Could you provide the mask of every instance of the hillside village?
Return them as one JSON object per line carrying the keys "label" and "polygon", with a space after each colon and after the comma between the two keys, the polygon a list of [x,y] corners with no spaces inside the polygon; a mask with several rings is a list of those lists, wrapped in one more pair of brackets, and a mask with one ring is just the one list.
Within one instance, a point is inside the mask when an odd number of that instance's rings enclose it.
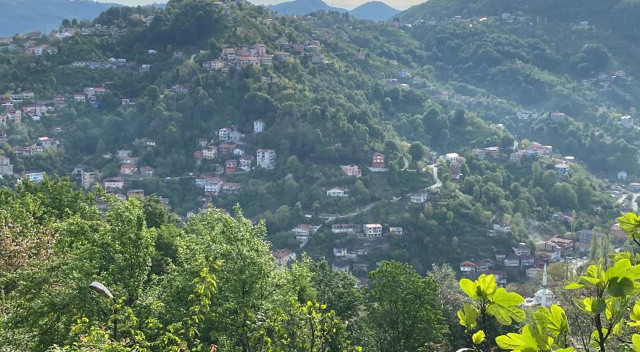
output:
{"label": "hillside village", "polygon": [[[505,167],[538,162],[548,171],[553,171],[560,180],[570,180],[575,168],[583,173],[586,168],[582,161],[572,156],[560,154],[555,146],[521,138],[508,147],[490,144],[466,146],[438,153],[431,149],[426,160],[409,168],[390,164],[383,148],[366,150],[367,163],[338,162],[331,165],[332,170],[348,180],[342,183],[316,186],[323,198],[340,200],[353,199],[350,186],[355,180],[372,179],[399,169],[413,175],[429,175],[434,170],[436,184],[399,191],[390,196],[340,210],[344,214],[333,214],[323,209],[286,232],[295,238],[295,246],[275,249],[274,256],[283,265],[305,252],[308,243],[319,234],[332,234],[338,237],[325,252],[333,270],[351,272],[363,279],[396,238],[409,235],[411,230],[393,221],[353,222],[353,218],[366,216],[370,205],[393,203],[405,207],[437,206],[448,199],[440,195],[438,173],[443,172],[449,181],[462,186],[466,177],[464,170],[467,159],[481,160]],[[153,136],[138,139],[125,146],[108,145],[101,156],[103,169],[86,166],[83,160],[62,176],[73,176],[84,190],[100,186],[122,199],[144,196],[144,190],[138,187],[140,180],[186,178],[198,190],[197,207],[184,213],[185,218],[220,205],[228,197],[239,193],[261,175],[283,169],[282,151],[272,145],[262,145],[258,137],[273,128],[265,117],[251,120],[251,125],[220,124],[188,141],[194,167],[179,174],[157,174],[157,165],[143,161],[141,152],[162,147]],[[73,60],[65,67],[75,72],[150,75],[162,57],[175,64],[194,64],[204,72],[224,80],[236,79],[234,75],[253,68],[305,64],[337,70],[342,60],[352,59],[358,64],[366,65],[375,58],[365,47],[347,55],[331,51],[333,39],[348,40],[346,32],[335,28],[318,28],[308,40],[290,43],[286,36],[271,42],[248,42],[240,46],[223,46],[218,50],[201,50],[146,48],[139,63],[129,58],[111,58],[103,60]],[[37,183],[45,179],[46,171],[17,168],[19,161],[52,153],[66,153],[65,129],[56,122],[57,115],[71,110],[101,109],[105,96],[115,96],[119,110],[137,109],[140,96],[114,95],[112,81],[96,81],[91,86],[76,87],[77,91],[61,90],[50,96],[43,96],[19,86],[2,96],[0,119],[3,129],[25,123],[41,127],[45,123],[54,127],[27,143],[17,144],[3,131],[0,142],[7,143],[11,150],[0,157],[0,173],[13,183],[25,179]],[[557,233],[535,243],[520,243],[509,252],[501,248],[488,258],[465,258],[459,265],[460,274],[472,277],[485,272],[494,273],[500,285],[539,275],[543,264],[588,255],[592,234],[589,229],[572,233]],[[472,96],[431,80],[409,65],[385,59],[395,73],[394,78],[376,78],[380,86],[401,91],[417,90],[439,103],[461,108],[482,110],[497,107],[515,124],[551,124],[572,123],[576,120],[564,112],[527,110],[489,94]],[[0,51],[28,56],[56,58],[73,38],[89,37],[114,42],[127,33],[118,26],[84,23],[75,27],[62,28],[47,35],[35,32],[12,38],[0,38]],[[633,208],[636,196],[628,206],[625,198],[640,191],[640,184],[628,178],[626,170],[617,170],[617,180],[608,181],[609,193],[616,200],[623,196],[624,207]],[[583,86],[604,91],[629,78],[624,70],[613,69],[582,81]],[[485,238],[492,243],[513,241],[511,225],[503,220],[503,214],[491,215]],[[452,18],[450,22],[471,24],[489,22],[511,25],[530,21],[527,15],[505,13],[494,18]],[[182,100],[192,92],[191,82],[179,79],[166,84],[159,96]],[[633,116],[604,111],[604,115],[608,116],[623,128],[637,128]],[[549,221],[559,228],[572,226],[575,215],[556,211]],[[413,27],[434,27],[440,22],[420,20],[408,25],[396,21],[380,25],[407,30]],[[316,24],[318,13],[305,16],[285,16],[289,20]],[[146,28],[152,23],[154,16],[133,15],[131,20]],[[262,84],[279,83],[279,76],[266,74],[259,77]],[[501,123],[492,123],[491,128],[504,131],[508,127]],[[619,229],[611,227],[611,237],[619,241]],[[588,30],[589,23],[576,23],[576,30]],[[172,206],[169,200],[160,196],[165,205]],[[233,16],[233,11],[222,11],[227,16]],[[275,23],[275,19],[268,19],[265,24]]]}

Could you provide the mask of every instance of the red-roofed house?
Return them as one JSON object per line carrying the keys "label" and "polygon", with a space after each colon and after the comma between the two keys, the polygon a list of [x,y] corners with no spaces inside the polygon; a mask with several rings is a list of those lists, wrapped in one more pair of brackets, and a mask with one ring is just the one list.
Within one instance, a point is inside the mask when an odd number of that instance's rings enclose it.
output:
{"label": "red-roofed house", "polygon": [[385,166],[385,155],[380,153],[374,153],[372,157],[372,167],[377,168],[384,168]]}
{"label": "red-roofed house", "polygon": [[286,265],[291,261],[296,260],[296,254],[292,251],[286,248],[284,249],[277,250],[273,252],[273,256],[274,256],[278,265],[282,266]]}

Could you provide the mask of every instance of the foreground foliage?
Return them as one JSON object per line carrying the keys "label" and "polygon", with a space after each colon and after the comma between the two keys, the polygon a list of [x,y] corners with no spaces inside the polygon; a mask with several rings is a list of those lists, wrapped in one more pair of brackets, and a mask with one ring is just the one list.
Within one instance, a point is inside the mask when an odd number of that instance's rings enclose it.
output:
{"label": "foreground foliage", "polygon": [[[138,198],[121,201],[106,194],[84,194],[66,180],[46,181],[37,185],[24,182],[15,192],[0,190],[0,245],[3,251],[0,269],[0,344],[11,350],[54,351],[356,351],[424,350],[426,343],[442,344],[446,333],[441,312],[435,305],[437,286],[433,280],[421,278],[409,265],[388,262],[370,274],[370,290],[362,290],[351,275],[332,272],[324,262],[316,263],[305,257],[288,268],[278,266],[271,254],[270,244],[265,240],[265,227],[245,219],[240,208],[231,216],[220,210],[211,210],[191,218],[181,227],[176,226],[172,216],[164,216],[161,205]],[[112,292],[114,300],[103,298],[88,287],[92,281],[102,282]],[[96,197],[107,203],[108,209],[103,212],[96,207]],[[147,219],[153,219],[154,227],[147,227]],[[402,321],[402,329],[395,329],[397,321]]]}
{"label": "foreground foliage", "polygon": [[[526,312],[519,307],[525,300],[519,294],[497,287],[494,275],[482,275],[475,281],[464,279],[460,280],[460,288],[472,299],[472,303],[464,305],[463,309],[458,312],[459,322],[470,334],[474,349],[479,351],[490,350],[495,346],[505,351],[528,352],[545,351],[566,352],[575,351],[575,346],[587,351],[640,351],[640,334],[636,333],[640,322],[640,303],[637,299],[640,295],[640,255],[629,252],[610,254],[610,262],[592,264],[587,267],[586,273],[565,286],[565,290],[575,290],[579,292],[572,300],[578,312],[588,318],[590,325],[586,338],[571,334],[566,312],[561,306],[553,304],[549,307],[541,306]],[[629,241],[639,244],[638,237],[640,233],[640,218],[632,212],[618,218],[621,227],[628,235]],[[491,326],[492,320],[505,327],[511,326],[513,322],[524,322],[528,315],[527,323],[517,332],[511,332],[489,339],[487,335],[498,331],[495,326]],[[582,345],[578,346],[578,341],[582,341]]]}

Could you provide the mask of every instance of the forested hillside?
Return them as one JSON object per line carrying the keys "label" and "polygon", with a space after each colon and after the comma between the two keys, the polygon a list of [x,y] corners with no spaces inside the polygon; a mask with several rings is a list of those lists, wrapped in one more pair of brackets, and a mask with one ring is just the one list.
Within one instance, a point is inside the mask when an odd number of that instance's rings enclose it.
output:
{"label": "forested hillside", "polygon": [[[0,275],[6,300],[0,325],[0,342],[20,350],[44,351],[54,344],[80,350],[111,342],[110,304],[92,293],[87,284],[97,280],[113,290],[122,334],[133,350],[210,350],[212,344],[225,351],[337,351],[348,350],[387,351],[447,350],[468,345],[454,308],[441,310],[455,286],[455,275],[475,278],[482,273],[493,273],[498,285],[533,296],[545,263],[564,268],[578,258],[597,260],[614,248],[624,248],[627,239],[614,220],[623,209],[635,210],[640,195],[636,103],[640,95],[637,61],[629,55],[639,49],[632,32],[606,26],[593,17],[559,19],[542,11],[557,5],[534,2],[518,10],[512,3],[435,1],[409,9],[396,20],[378,23],[358,20],[346,13],[318,12],[303,16],[278,16],[266,8],[242,1],[172,0],[165,9],[116,7],[104,12],[92,22],[63,21],[50,36],[31,33],[1,38],[0,45],[0,168],[8,250],[13,251]],[[617,16],[620,7],[636,5],[620,3],[599,11],[599,16]]]}

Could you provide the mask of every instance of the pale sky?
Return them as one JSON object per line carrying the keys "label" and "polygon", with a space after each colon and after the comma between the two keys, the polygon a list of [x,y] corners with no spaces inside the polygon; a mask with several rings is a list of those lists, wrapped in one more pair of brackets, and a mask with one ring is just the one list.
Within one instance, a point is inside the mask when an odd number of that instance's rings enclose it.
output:
{"label": "pale sky", "polygon": [[[339,7],[348,9],[352,9],[371,0],[323,0],[328,4],[335,7]],[[119,3],[125,5],[133,6],[138,5],[143,5],[155,3],[166,2],[166,0],[97,0],[95,1],[104,2]],[[411,6],[424,2],[426,0],[384,0],[384,2],[397,9],[405,9]],[[265,5],[270,4],[274,4],[291,0],[250,0],[252,3]]]}

